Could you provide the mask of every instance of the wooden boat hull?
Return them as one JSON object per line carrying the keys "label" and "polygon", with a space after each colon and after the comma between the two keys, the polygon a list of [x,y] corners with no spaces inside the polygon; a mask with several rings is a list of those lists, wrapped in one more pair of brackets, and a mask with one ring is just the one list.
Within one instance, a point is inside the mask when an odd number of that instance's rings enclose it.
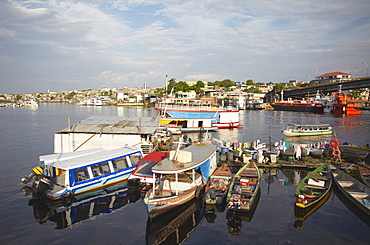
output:
{"label": "wooden boat hull", "polygon": [[[189,190],[178,195],[166,197],[148,198],[146,197],[144,201],[145,201],[147,208],[147,210],[151,217],[154,217],[163,213],[177,206],[179,206],[186,203],[196,197],[196,195],[197,189],[199,193],[198,187],[199,189],[203,188],[199,186],[195,186]],[[147,196],[151,196],[151,192],[154,190],[152,189],[148,191]]]}
{"label": "wooden boat hull", "polygon": [[227,200],[227,210],[249,211],[252,207],[256,199],[256,194],[258,193],[260,186],[261,174],[255,162],[251,161],[243,166],[235,175],[233,178],[228,191]]}
{"label": "wooden boat hull", "polygon": [[348,174],[338,169],[332,169],[332,173],[334,182],[339,194],[348,202],[353,206],[355,210],[361,214],[362,218],[370,219],[370,188]]}
{"label": "wooden boat hull", "polygon": [[370,169],[366,167],[362,166],[357,166],[358,170],[358,176],[362,183],[363,183],[370,188]]}
{"label": "wooden boat hull", "polygon": [[296,207],[304,209],[313,206],[317,205],[327,194],[331,190],[332,184],[332,178],[328,164],[323,164],[317,168],[305,177],[298,185],[295,192],[296,203],[295,204]]}
{"label": "wooden boat hull", "polygon": [[221,166],[211,175],[209,181],[207,182],[206,189],[205,187],[206,201],[205,199],[206,204],[221,204],[225,202],[230,182],[231,182],[232,177],[232,173],[229,167],[225,166]]}
{"label": "wooden boat hull", "polygon": [[294,207],[294,211],[296,219],[299,221],[304,221],[311,215],[326,203],[329,198],[331,194],[331,191],[328,191],[319,201],[312,205],[306,208],[301,208],[295,205]]}

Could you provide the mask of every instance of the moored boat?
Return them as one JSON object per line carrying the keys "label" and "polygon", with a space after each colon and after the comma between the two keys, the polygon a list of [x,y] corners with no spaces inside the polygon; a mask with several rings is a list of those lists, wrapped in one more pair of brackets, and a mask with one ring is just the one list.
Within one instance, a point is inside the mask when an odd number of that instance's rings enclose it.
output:
{"label": "moored boat", "polygon": [[170,151],[170,157],[163,160],[152,168],[153,176],[156,180],[153,186],[146,194],[144,201],[147,207],[148,212],[152,217],[185,203],[194,198],[200,196],[210,176],[215,170],[217,166],[216,157],[216,146],[208,143],[202,143],[194,144],[180,151],[180,143],[176,151]]}
{"label": "moored boat", "polygon": [[336,168],[332,169],[332,173],[334,182],[337,189],[340,195],[353,205],[355,206],[355,210],[359,213],[361,213],[362,218],[369,220],[370,218],[370,188],[353,177],[345,172]]}
{"label": "moored boat", "polygon": [[161,118],[159,122],[160,126],[164,127],[173,134],[182,133],[194,132],[205,131],[214,131],[218,130],[218,127],[214,126],[213,127],[213,122],[217,121],[216,120],[211,118],[179,118],[167,117],[165,118]]}
{"label": "moored boat", "polygon": [[302,229],[303,227],[303,222],[316,211],[320,208],[326,203],[329,198],[331,194],[331,191],[328,191],[327,193],[323,195],[323,196],[319,201],[307,208],[303,208],[297,207],[295,204],[294,208],[294,212],[296,221],[295,220],[294,227]]}
{"label": "moored boat", "polygon": [[243,166],[242,166],[234,176],[230,185],[227,196],[227,209],[232,210],[245,211],[249,211],[253,205],[256,199],[256,195],[260,188],[261,174],[255,161],[250,161]]}
{"label": "moored boat", "polygon": [[358,177],[361,181],[363,183],[370,188],[370,169],[368,167],[362,166],[358,165],[360,166],[357,166],[358,172]]}
{"label": "moored boat", "polygon": [[229,107],[219,107],[215,106],[211,100],[195,99],[169,98],[161,98],[155,106],[155,109],[161,111],[162,116],[168,117],[179,118],[210,118],[214,120],[212,126],[219,128],[231,128],[244,127],[239,122],[239,110],[236,108],[228,106]]}
{"label": "moored boat", "polygon": [[357,108],[361,105],[358,103],[354,103],[356,102],[352,101],[348,94],[337,92],[333,94],[334,97],[332,105],[331,113],[337,114],[352,115],[359,115],[361,114],[361,110]]}
{"label": "moored boat", "polygon": [[282,101],[269,104],[275,109],[273,110],[286,111],[303,112],[320,113],[324,113],[324,105],[316,103],[312,103],[304,100],[300,101]]}
{"label": "moored boat", "polygon": [[332,134],[332,127],[328,124],[291,124],[284,128],[283,127],[282,133],[288,136],[316,136]]}
{"label": "moored boat", "polygon": [[296,207],[305,209],[310,207],[313,208],[317,203],[321,202],[324,197],[330,192],[332,184],[332,178],[329,165],[325,163],[314,170],[305,177],[298,185],[295,192],[295,201],[296,199],[295,205]]}
{"label": "moored boat", "polygon": [[140,182],[142,184],[148,184],[152,185],[154,180],[153,176],[152,167],[159,163],[160,162],[164,159],[169,157],[169,152],[151,152],[139,161],[139,162],[129,177],[128,182],[128,188],[137,187],[139,183],[136,182]]}
{"label": "moored boat", "polygon": [[228,190],[232,177],[232,173],[230,169],[227,165],[224,165],[215,170],[215,171],[210,177],[209,181],[208,181],[205,189],[206,197],[206,204],[223,204],[226,199],[227,194]]}
{"label": "moored boat", "polygon": [[338,146],[341,151],[343,150],[356,151],[369,152],[370,154],[370,148],[369,144],[368,144],[361,146],[356,145],[348,143],[349,142],[345,142],[339,145]]}
{"label": "moored boat", "polygon": [[141,148],[131,147],[123,147],[118,149],[106,150],[101,148],[65,153],[47,155],[39,157],[40,166],[34,168],[31,174],[22,178],[22,182],[26,184],[32,180],[34,189],[41,192],[45,191],[48,198],[55,200],[62,199],[86,193],[118,183],[127,180],[129,176],[136,166],[139,161],[143,156]]}

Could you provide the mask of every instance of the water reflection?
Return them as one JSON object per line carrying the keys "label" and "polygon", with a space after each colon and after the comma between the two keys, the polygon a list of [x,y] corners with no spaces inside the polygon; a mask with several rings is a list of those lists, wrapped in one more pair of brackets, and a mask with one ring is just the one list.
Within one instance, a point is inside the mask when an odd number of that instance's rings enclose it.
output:
{"label": "water reflection", "polygon": [[183,244],[186,240],[195,229],[197,227],[201,224],[204,218],[205,211],[204,206],[204,200],[201,198],[195,198],[190,201],[182,205],[172,209],[171,212],[166,212],[165,215],[158,215],[151,218],[148,216],[146,231],[146,235],[145,239],[147,244]]}
{"label": "water reflection", "polygon": [[321,200],[314,205],[312,205],[306,208],[301,208],[294,205],[294,212],[296,220],[294,223],[294,227],[297,228],[302,229],[304,228],[304,224],[303,222],[311,215],[325,204],[329,198],[331,194],[331,191],[329,191]]}
{"label": "water reflection", "polygon": [[243,225],[243,221],[250,222],[251,222],[259,202],[261,194],[261,189],[259,189],[257,193],[255,198],[256,198],[250,210],[248,211],[228,210],[227,213],[226,217],[227,221],[228,232],[234,236],[238,236],[241,234],[241,230]]}
{"label": "water reflection", "polygon": [[[105,215],[121,209],[132,203],[136,203],[140,198],[140,191],[137,190],[131,191],[127,188],[127,182],[101,190],[89,193],[90,194],[84,196],[80,195],[78,199],[59,201],[51,201],[44,195],[38,194],[34,194],[31,200],[29,200],[28,204],[33,207],[33,212],[35,220],[41,224],[47,222],[48,220],[56,223],[56,229],[64,229],[69,227],[73,227],[81,222],[93,219],[97,216]],[[26,195],[33,191],[28,188],[25,188]]]}

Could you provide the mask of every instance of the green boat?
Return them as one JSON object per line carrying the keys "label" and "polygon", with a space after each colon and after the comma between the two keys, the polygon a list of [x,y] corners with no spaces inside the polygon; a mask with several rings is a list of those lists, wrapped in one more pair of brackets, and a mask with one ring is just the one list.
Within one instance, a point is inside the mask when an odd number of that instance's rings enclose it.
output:
{"label": "green boat", "polygon": [[325,163],[317,168],[306,176],[299,184],[296,189],[295,194],[296,201],[295,204],[296,207],[305,209],[310,207],[312,208],[324,198],[330,192],[332,184],[332,177],[330,171],[330,166]]}
{"label": "green boat", "polygon": [[251,161],[244,165],[234,176],[231,182],[228,193],[227,198],[227,210],[245,211],[249,211],[252,207],[257,198],[257,194],[260,188],[261,174],[255,161]]}

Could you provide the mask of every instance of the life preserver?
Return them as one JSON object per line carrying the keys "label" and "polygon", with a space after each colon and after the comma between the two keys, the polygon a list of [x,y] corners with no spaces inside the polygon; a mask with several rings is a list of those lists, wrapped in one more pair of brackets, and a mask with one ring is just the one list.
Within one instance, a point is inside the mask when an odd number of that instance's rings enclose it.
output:
{"label": "life preserver", "polygon": [[338,147],[339,143],[337,140],[332,140],[330,143],[331,146],[334,147]]}
{"label": "life preserver", "polygon": [[332,153],[334,157],[335,156],[340,156],[340,152],[341,153],[339,149],[334,149]]}
{"label": "life preserver", "polygon": [[61,197],[62,199],[69,198],[73,198],[74,193],[70,190],[66,190],[62,193]]}

